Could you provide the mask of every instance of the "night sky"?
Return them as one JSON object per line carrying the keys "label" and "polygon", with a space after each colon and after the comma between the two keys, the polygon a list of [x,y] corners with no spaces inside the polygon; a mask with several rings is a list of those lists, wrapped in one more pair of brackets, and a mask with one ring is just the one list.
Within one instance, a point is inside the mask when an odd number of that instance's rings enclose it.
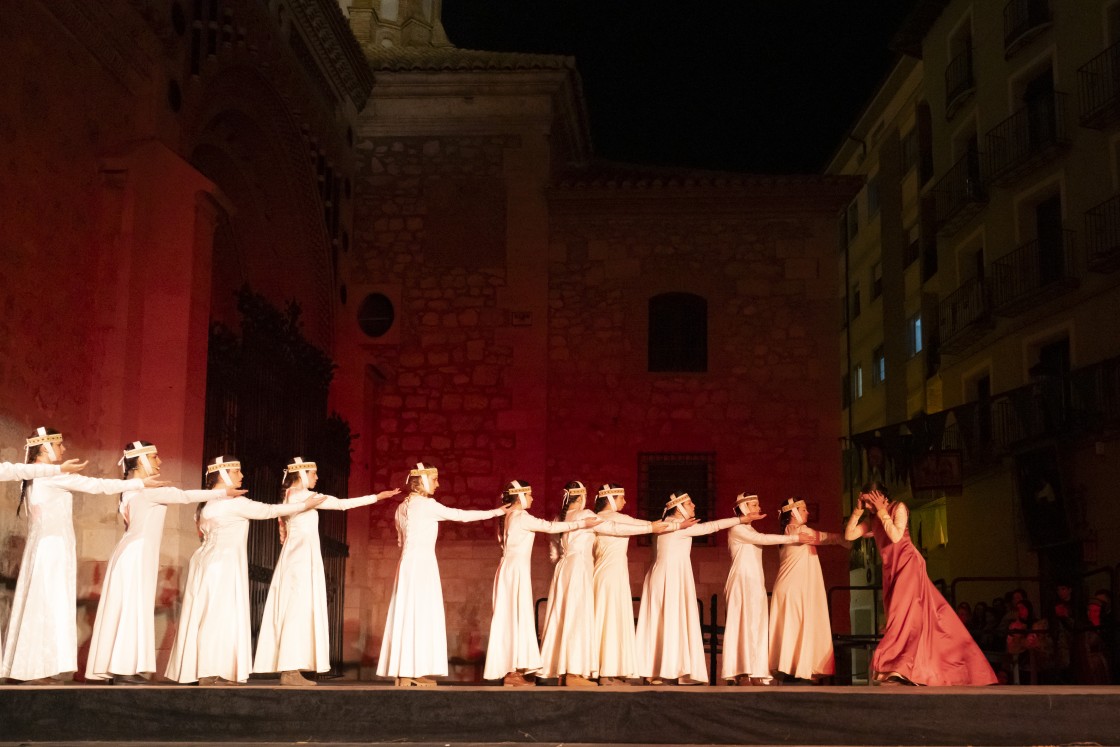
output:
{"label": "night sky", "polygon": [[886,46],[915,0],[443,0],[443,23],[452,42],[461,48],[565,54],[576,57],[588,102],[595,153],[602,158],[639,163],[763,173],[820,172],[897,57]]}

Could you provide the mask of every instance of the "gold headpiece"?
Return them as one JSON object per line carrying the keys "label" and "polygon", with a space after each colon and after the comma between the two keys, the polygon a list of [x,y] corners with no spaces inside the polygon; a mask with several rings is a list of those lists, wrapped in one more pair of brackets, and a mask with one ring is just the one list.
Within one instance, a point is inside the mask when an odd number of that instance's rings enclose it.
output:
{"label": "gold headpiece", "polygon": [[231,470],[241,470],[241,463],[236,460],[227,460],[223,454],[214,459],[213,463],[207,465],[206,474],[209,475],[215,472],[219,473],[221,480],[228,486],[232,487],[233,483],[228,473]]}
{"label": "gold headpiece", "polygon": [[438,477],[438,470],[433,467],[424,467],[422,463],[418,462],[415,468],[409,471],[409,477],[420,477],[425,490],[430,494],[432,491],[431,479]]}
{"label": "gold headpiece", "polygon": [[565,497],[574,496],[587,496],[587,490],[583,483],[575,480],[577,487],[569,488],[565,488],[564,491]]}
{"label": "gold headpiece", "polygon": [[522,485],[519,481],[515,480],[510,483],[512,487],[508,488],[506,492],[513,494],[522,494],[531,492],[531,487],[527,485]]}
{"label": "gold headpiece", "polygon": [[45,427],[39,427],[36,431],[37,435],[31,437],[26,440],[26,446],[30,448],[38,445],[47,444],[53,444],[61,442],[64,439],[61,433],[48,434]]}
{"label": "gold headpiece", "polygon": [[600,489],[597,493],[597,497],[601,497],[608,498],[612,496],[621,496],[625,494],[625,489],[621,488],[607,488],[605,489]]}
{"label": "gold headpiece", "polygon": [[218,456],[214,463],[207,465],[206,474],[210,474],[224,470],[241,469],[241,463],[238,461],[222,461],[224,457]]}
{"label": "gold headpiece", "polygon": [[293,462],[287,465],[286,469],[287,473],[314,470],[318,469],[316,463],[312,461],[305,461],[302,457],[298,456],[294,457]]}
{"label": "gold headpiece", "polygon": [[124,468],[127,459],[138,458],[144,465],[150,474],[154,471],[147,456],[158,452],[156,445],[143,445],[141,441],[133,441],[130,448],[124,449],[122,458],[117,463]]}
{"label": "gold headpiece", "polygon": [[804,500],[800,500],[792,497],[787,500],[787,502],[780,507],[780,512],[785,513],[797,509],[807,512],[807,506]]}
{"label": "gold headpiece", "polygon": [[686,501],[691,499],[687,492],[683,492],[680,494],[672,494],[666,505],[666,509],[672,509],[684,503]]}
{"label": "gold headpiece", "polygon": [[754,494],[744,493],[740,493],[737,497],[735,501],[736,505],[749,502],[755,502],[759,501],[759,497]]}

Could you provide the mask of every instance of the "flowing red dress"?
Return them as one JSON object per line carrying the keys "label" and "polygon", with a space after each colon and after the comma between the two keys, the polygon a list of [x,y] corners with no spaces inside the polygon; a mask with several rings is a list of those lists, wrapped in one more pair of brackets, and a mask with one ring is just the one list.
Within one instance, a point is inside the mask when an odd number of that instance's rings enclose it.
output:
{"label": "flowing red dress", "polygon": [[[953,609],[928,578],[924,558],[912,543],[908,527],[898,542],[892,543],[879,520],[873,522],[874,537],[882,559],[883,573],[883,598],[887,621],[882,638],[873,656],[872,667],[876,674],[899,674],[916,684],[938,686],[995,684],[997,680],[992,668]],[[892,517],[899,503],[891,506]]]}

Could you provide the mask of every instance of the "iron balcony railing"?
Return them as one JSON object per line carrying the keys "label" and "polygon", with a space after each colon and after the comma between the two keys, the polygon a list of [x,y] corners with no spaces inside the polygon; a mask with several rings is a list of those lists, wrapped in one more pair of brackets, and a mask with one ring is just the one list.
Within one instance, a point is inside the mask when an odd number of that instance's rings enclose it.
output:
{"label": "iron balcony railing", "polygon": [[943,350],[950,350],[966,330],[974,328],[989,318],[989,307],[987,289],[983,279],[976,278],[968,281],[944,298],[939,305],[939,332]]}
{"label": "iron balcony railing", "polygon": [[1079,117],[1081,124],[1090,127],[1103,128],[1110,125],[1120,118],[1120,42],[1110,47],[1083,65],[1078,70],[1078,83]]}
{"label": "iron balcony railing", "polygon": [[1052,18],[1049,0],[1011,0],[1004,7],[1003,16],[1005,56],[1009,56],[1033,37],[1051,22]]}
{"label": "iron balcony railing", "polygon": [[[900,424],[912,433],[926,433],[932,418],[944,424],[931,444],[924,440],[897,440],[895,448],[913,450],[912,457],[928,449],[959,449],[962,454],[962,467],[964,475],[973,475],[1001,464],[1003,459],[1016,453],[1026,444],[1040,440],[1080,438],[1089,433],[1106,432],[1120,425],[1120,357],[1114,357],[1070,372],[1037,377],[1027,385],[980,400],[963,404],[933,416],[925,416]],[[853,437],[855,442],[874,436],[875,431]],[[897,459],[901,454],[889,454]]]}
{"label": "iron balcony railing", "polygon": [[951,115],[974,89],[973,58],[973,50],[969,47],[963,50],[952,59],[945,69],[946,108],[947,116]]}
{"label": "iron balcony railing", "polygon": [[1089,268],[1099,271],[1111,271],[1120,267],[1120,195],[1116,195],[1085,212],[1086,239]]}
{"label": "iron balcony railing", "polygon": [[955,163],[935,185],[930,192],[934,200],[935,220],[938,231],[949,233],[961,226],[987,203],[988,197],[984,184],[981,166],[982,162],[981,154],[975,151],[969,151],[965,156]]}
{"label": "iron balcony railing", "polygon": [[988,179],[994,183],[1006,183],[1035,168],[1049,158],[1058,149],[1069,144],[1068,127],[1066,123],[1066,93],[1053,92],[1049,95],[1037,96],[986,133]]}
{"label": "iron balcony railing", "polygon": [[1025,305],[1036,299],[1042,292],[1057,288],[1061,283],[1072,279],[1073,244],[1075,232],[1063,229],[1055,239],[1030,241],[991,263],[992,308],[999,313],[1016,313]]}

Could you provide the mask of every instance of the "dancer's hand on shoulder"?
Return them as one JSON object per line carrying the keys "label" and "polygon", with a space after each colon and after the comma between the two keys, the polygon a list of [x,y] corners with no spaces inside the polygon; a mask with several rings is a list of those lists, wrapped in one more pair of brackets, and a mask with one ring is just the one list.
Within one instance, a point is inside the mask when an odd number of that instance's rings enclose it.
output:
{"label": "dancer's hand on shoulder", "polygon": [[699,519],[695,517],[692,517],[682,520],[677,527],[678,530],[685,529],[689,528],[699,523]]}
{"label": "dancer's hand on shoulder", "polygon": [[816,541],[816,533],[812,530],[803,527],[798,532],[796,536],[798,540],[798,544],[811,544]]}
{"label": "dancer's hand on shoulder", "polygon": [[659,520],[651,522],[652,529],[652,533],[656,535],[671,532],[676,530],[676,525],[668,522]]}
{"label": "dancer's hand on shoulder", "polygon": [[603,519],[598,516],[583,518],[580,522],[582,528],[591,528],[600,524],[603,523]]}
{"label": "dancer's hand on shoulder", "polygon": [[766,518],[767,514],[755,512],[751,513],[740,515],[740,523],[746,524],[762,518]]}
{"label": "dancer's hand on shoulder", "polygon": [[70,459],[63,462],[60,466],[62,473],[70,474],[79,472],[88,465],[88,461],[80,461],[76,459]]}
{"label": "dancer's hand on shoulder", "polygon": [[225,494],[229,497],[237,497],[242,496],[247,494],[247,490],[235,488],[231,486],[227,486],[223,488]]}
{"label": "dancer's hand on shoulder", "polygon": [[319,493],[313,493],[308,499],[304,501],[304,509],[309,510],[314,509],[327,500],[327,496]]}
{"label": "dancer's hand on shoulder", "polygon": [[143,478],[143,483],[146,488],[155,488],[168,486],[171,482],[160,480],[158,474]]}

